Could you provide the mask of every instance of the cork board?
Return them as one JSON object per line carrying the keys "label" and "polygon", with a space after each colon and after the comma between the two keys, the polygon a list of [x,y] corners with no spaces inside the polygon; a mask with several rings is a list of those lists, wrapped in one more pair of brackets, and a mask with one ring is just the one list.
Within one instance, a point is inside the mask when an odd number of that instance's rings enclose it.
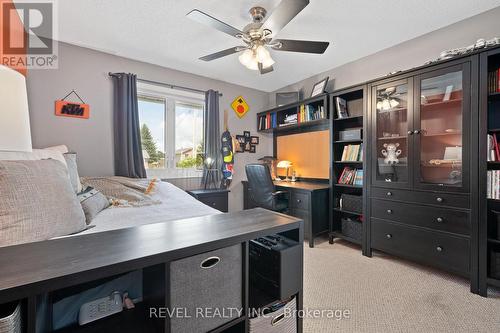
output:
{"label": "cork board", "polygon": [[[329,133],[328,129],[323,131],[311,132],[277,137],[277,155],[278,161],[285,160],[291,161],[293,165],[288,174],[291,176],[292,170],[296,171],[297,177],[327,179],[329,178],[329,164],[330,162]],[[278,175],[285,176],[286,169],[278,169]]]}

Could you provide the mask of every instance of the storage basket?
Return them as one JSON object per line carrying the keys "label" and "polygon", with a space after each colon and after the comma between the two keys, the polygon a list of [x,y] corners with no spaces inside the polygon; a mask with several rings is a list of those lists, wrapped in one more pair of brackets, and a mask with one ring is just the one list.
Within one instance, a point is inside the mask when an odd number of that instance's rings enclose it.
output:
{"label": "storage basket", "polygon": [[363,206],[362,196],[357,195],[343,194],[341,196],[340,208],[343,210],[352,212],[360,214],[362,214]]}
{"label": "storage basket", "polygon": [[287,303],[287,304],[276,310],[268,313],[262,313],[256,317],[249,320],[249,333],[297,333],[297,319],[295,310],[297,309],[295,297]]}
{"label": "storage basket", "polygon": [[361,222],[360,221],[348,218],[342,218],[341,221],[342,230],[342,234],[348,237],[352,238],[361,242],[362,240],[363,227]]}
{"label": "storage basket", "polygon": [[11,303],[0,305],[0,333],[22,333],[22,326],[21,305],[19,301]]}

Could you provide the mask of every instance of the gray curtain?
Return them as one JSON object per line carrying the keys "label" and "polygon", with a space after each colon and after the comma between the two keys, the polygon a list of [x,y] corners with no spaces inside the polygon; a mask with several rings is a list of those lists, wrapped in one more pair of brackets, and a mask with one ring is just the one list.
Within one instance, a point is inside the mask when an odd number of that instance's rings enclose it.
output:
{"label": "gray curtain", "polygon": [[[219,171],[222,165],[221,142],[220,133],[219,110],[219,91],[208,90],[205,95],[205,104],[204,115],[205,129],[204,134],[205,154],[205,158],[209,157],[215,160],[212,170],[217,170],[210,175],[211,177],[207,180],[212,182],[218,187],[220,183],[220,173]],[[208,174],[206,165],[204,165],[204,169],[202,183],[206,184]]]}
{"label": "gray curtain", "polygon": [[146,178],[146,172],[143,159],[138,109],[137,88],[137,82],[136,75],[124,73],[117,73],[112,75],[114,83],[114,137],[115,175],[133,178]]}

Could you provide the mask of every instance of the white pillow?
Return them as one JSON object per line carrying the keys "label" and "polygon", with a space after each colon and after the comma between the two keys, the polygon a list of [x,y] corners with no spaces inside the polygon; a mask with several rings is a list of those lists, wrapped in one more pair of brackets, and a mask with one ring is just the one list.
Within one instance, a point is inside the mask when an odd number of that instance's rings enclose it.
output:
{"label": "white pillow", "polygon": [[35,160],[52,159],[62,162],[67,169],[67,164],[65,159],[63,155],[60,151],[56,150],[48,149],[33,149],[32,152],[16,152],[0,151],[0,160],[9,161],[16,161]]}

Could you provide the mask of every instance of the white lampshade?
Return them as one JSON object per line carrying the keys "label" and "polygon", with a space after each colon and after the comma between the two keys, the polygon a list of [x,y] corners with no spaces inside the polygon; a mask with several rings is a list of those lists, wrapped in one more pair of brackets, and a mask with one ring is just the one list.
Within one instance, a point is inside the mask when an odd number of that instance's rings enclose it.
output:
{"label": "white lampshade", "polygon": [[264,46],[260,45],[256,48],[256,55],[257,61],[263,63],[270,58],[270,54],[269,52]]}
{"label": "white lampshade", "polygon": [[271,57],[270,55],[269,57],[262,62],[262,66],[263,68],[267,68],[273,65],[275,62]]}
{"label": "white lampshade", "polygon": [[32,147],[29,114],[27,93],[25,77],[20,73],[0,64],[0,151],[19,151],[32,152]]}
{"label": "white lampshade", "polygon": [[249,49],[246,49],[238,58],[241,64],[245,65],[243,66],[248,66],[252,61],[254,56],[253,53],[253,51]]}

